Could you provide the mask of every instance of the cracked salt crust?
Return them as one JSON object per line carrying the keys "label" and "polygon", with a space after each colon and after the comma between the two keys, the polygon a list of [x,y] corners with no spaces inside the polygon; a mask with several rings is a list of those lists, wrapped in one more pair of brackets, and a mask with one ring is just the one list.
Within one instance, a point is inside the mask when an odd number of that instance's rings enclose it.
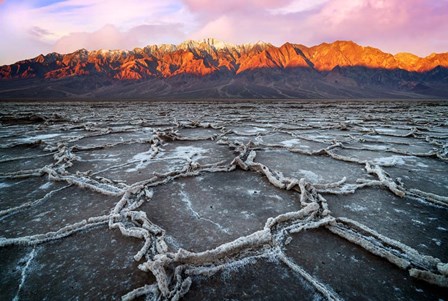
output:
{"label": "cracked salt crust", "polygon": [[[64,182],[76,189],[93,191],[102,197],[119,199],[109,214],[93,216],[65,225],[56,231],[25,236],[0,238],[0,251],[6,246],[36,246],[104,226],[134,240],[141,241],[141,248],[133,257],[140,270],[153,276],[155,281],[124,294],[124,301],[144,296],[150,299],[176,300],[187,297],[195,275],[209,276],[221,270],[229,277],[235,269],[250,269],[256,258],[264,258],[287,267],[291,272],[301,277],[322,298],[329,300],[341,299],[334,290],[295,262],[281,250],[288,242],[289,232],[299,236],[305,230],[323,228],[406,271],[410,276],[440,287],[448,287],[446,263],[430,254],[424,254],[365,225],[347,217],[333,216],[331,210],[333,205],[324,198],[323,193],[343,196],[364,189],[385,189],[400,198],[407,197],[406,201],[414,201],[421,206],[435,206],[442,213],[448,206],[447,186],[443,179],[434,182],[444,194],[433,193],[404,185],[384,170],[382,166],[389,168],[411,164],[419,157],[430,157],[443,167],[447,160],[446,130],[440,126],[442,120],[433,110],[446,110],[444,106],[418,109],[401,104],[397,111],[388,111],[385,104],[345,106],[341,108],[322,106],[313,102],[292,111],[289,103],[278,104],[279,110],[284,110],[282,118],[299,127],[293,131],[269,119],[271,111],[262,105],[237,110],[238,104],[224,104],[220,110],[232,110],[232,114],[215,114],[214,104],[206,104],[198,114],[194,106],[187,103],[177,103],[175,108],[156,102],[143,111],[140,105],[126,107],[114,112],[114,106],[97,108],[106,112],[103,116],[119,116],[118,120],[129,120],[129,126],[115,125],[104,127],[105,123],[113,123],[115,119],[101,120],[102,114],[85,114],[82,107],[76,107],[69,121],[47,128],[55,133],[20,138],[20,126],[7,127],[9,141],[1,145],[3,150],[43,140],[37,146],[54,157],[53,163],[40,167],[0,173],[0,177],[14,181],[24,178],[48,177],[48,182],[39,187],[50,190],[49,182]],[[267,184],[296,194],[300,209],[270,217],[261,229],[199,253],[182,249],[171,235],[150,220],[140,206],[158,197],[152,193],[152,187],[161,187],[179,178],[201,177],[205,174],[231,173],[238,169],[255,174]],[[113,145],[147,144],[150,150],[135,154],[128,163],[136,163],[135,167],[127,170],[129,174],[148,167],[150,163],[165,159],[176,164],[161,173],[149,173],[147,178],[128,186],[122,181],[109,179],[106,173],[97,178],[92,171],[71,173],[69,168],[81,162],[76,152],[112,147],[107,143],[115,133]],[[280,172],[274,161],[268,166],[257,161],[257,151],[262,150],[274,157],[276,147],[294,154],[317,158],[324,156],[331,159],[357,165],[364,170],[365,177],[349,183],[342,173],[339,181],[325,183],[318,171],[299,169],[290,177]],[[233,162],[198,163],[199,159],[214,156],[215,150],[192,146],[179,146],[165,153],[163,147],[171,143],[170,139],[187,141],[216,141],[230,149],[235,155]],[[18,212],[26,213],[42,205],[50,196],[62,188],[55,188],[42,198],[0,211],[8,219]],[[184,204],[191,215],[225,231],[220,224],[201,215],[185,190],[174,196]],[[361,160],[350,154],[358,149],[390,152],[392,156]],[[205,129],[211,128],[215,130],[213,134],[194,137],[184,137],[177,131],[184,128]],[[263,135],[273,135],[279,130],[292,139],[282,141],[277,145],[264,144]],[[437,233],[446,232],[447,227],[443,224],[436,227],[431,243],[442,249],[447,241]],[[406,116],[406,123],[384,127],[382,119],[366,118],[367,111],[370,116],[387,114],[398,123]],[[417,152],[410,147],[404,150],[397,147],[406,144],[405,138],[430,147],[427,152]],[[353,212],[368,212],[369,208],[357,203],[343,206]],[[303,150],[302,137],[322,148],[311,151]],[[146,135],[138,134],[139,139],[129,138],[141,130],[140,124],[154,125]],[[5,104],[5,113],[20,114],[21,105]],[[426,227],[429,222],[445,220],[444,219],[411,219],[418,227]],[[378,138],[375,145],[360,144],[365,134]],[[164,113],[156,116],[166,116],[168,110],[170,118],[152,119],[146,115],[148,111]],[[77,141],[93,136],[95,145],[77,145]],[[43,223],[47,211],[30,217],[37,223]],[[277,201],[287,201],[275,194],[263,193],[263,197]],[[338,117],[346,113],[357,116],[348,122],[342,122]],[[319,119],[309,117],[315,108],[325,111]],[[10,156],[2,160],[0,164],[12,164],[19,157]],[[257,190],[245,187],[245,191],[252,196],[258,195]],[[239,130],[230,130],[236,121],[244,126]],[[83,207],[72,209],[74,214],[85,214]],[[253,213],[247,210],[239,212],[246,218],[252,217]],[[76,136],[67,135],[67,128],[76,128]],[[336,149],[350,150],[344,155],[337,154]],[[26,280],[19,284],[19,292],[27,286]],[[429,168],[427,164],[416,162],[416,167]],[[415,289],[420,294],[431,294],[425,289]],[[227,139],[227,133],[235,135],[241,139]],[[34,162],[33,156],[27,156],[25,164]],[[65,212],[58,212],[62,221],[66,221]],[[357,143],[356,149],[350,149],[350,142]],[[0,182],[0,188],[7,188],[8,183]],[[338,135],[339,130],[347,131],[347,135]],[[402,210],[394,209],[395,214],[403,214]],[[49,106],[39,110],[54,111]],[[239,191],[241,187],[227,187]],[[262,114],[263,118],[257,118],[255,114]],[[223,209],[223,215],[231,211]],[[97,160],[111,160],[106,157]]]}

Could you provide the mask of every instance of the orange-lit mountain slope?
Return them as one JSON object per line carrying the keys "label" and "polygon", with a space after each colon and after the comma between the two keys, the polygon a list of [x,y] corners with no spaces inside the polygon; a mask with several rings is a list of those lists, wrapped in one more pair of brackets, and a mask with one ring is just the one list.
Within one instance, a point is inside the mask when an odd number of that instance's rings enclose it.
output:
{"label": "orange-lit mountain slope", "polygon": [[[69,80],[80,82],[89,77],[95,84],[94,88],[86,88],[86,84],[80,84],[83,92],[88,93],[102,86],[118,85],[117,80],[132,81],[148,90],[142,82],[159,85],[161,90],[176,92],[175,87],[181,87],[182,92],[194,89],[206,90],[211,86],[201,87],[201,78],[207,81],[212,80],[216,91],[207,95],[236,97],[282,95],[296,97],[303,96],[293,91],[314,91],[322,97],[347,94],[345,90],[368,88],[377,85],[381,85],[390,90],[429,94],[443,95],[447,85],[448,53],[435,54],[422,58],[409,53],[390,54],[373,47],[364,47],[350,41],[339,41],[308,47],[298,44],[285,43],[279,47],[263,42],[252,44],[233,45],[212,39],[205,39],[201,41],[186,41],[178,45],[153,45],[128,51],[118,50],[104,50],[88,51],[84,49],[68,54],[51,53],[0,67],[0,93],[11,85],[19,87],[20,83],[7,84],[3,82],[26,79]],[[251,86],[248,96],[238,90],[242,85]],[[352,90],[349,97],[359,94]],[[323,84],[323,92],[318,90]],[[156,91],[150,90],[157,95]]]}
{"label": "orange-lit mountain slope", "polygon": [[421,58],[409,53],[400,53],[394,56],[372,47],[364,47],[349,41],[339,41],[329,44],[325,43],[309,48],[305,46],[286,43],[278,48],[271,44],[260,42],[254,44],[234,45],[228,44],[212,39],[208,39],[201,41],[187,41],[179,45],[148,46],[142,49],[138,48],[131,51],[109,51],[105,50],[89,51],[82,49],[72,53],[63,55],[55,53],[40,55],[34,59],[24,60],[8,66],[0,67],[0,78],[4,79],[42,77],[47,78],[62,78],[77,75],[102,74],[112,78],[136,80],[153,77],[169,77],[182,74],[189,74],[202,76],[225,70],[236,74],[249,70],[264,68],[280,69],[300,67],[305,68],[312,68],[318,71],[329,71],[337,67],[352,67],[359,66],[371,68],[394,69],[422,72],[434,69],[438,66],[448,67],[448,53],[438,54],[433,54],[425,58]]}

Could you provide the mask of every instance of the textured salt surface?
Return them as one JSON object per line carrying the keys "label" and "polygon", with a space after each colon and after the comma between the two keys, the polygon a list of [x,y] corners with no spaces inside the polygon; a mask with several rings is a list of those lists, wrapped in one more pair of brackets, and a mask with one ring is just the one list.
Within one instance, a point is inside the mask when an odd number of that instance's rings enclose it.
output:
{"label": "textured salt surface", "polygon": [[[54,299],[71,300],[133,300],[298,300],[444,300],[448,294],[448,122],[448,106],[443,102],[338,102],[218,103],[157,102],[153,103],[127,103],[1,104],[0,116],[16,116],[21,123],[7,122],[0,129],[0,297],[6,300]],[[35,123],[36,118],[24,123],[24,116],[42,116],[46,122]]]}

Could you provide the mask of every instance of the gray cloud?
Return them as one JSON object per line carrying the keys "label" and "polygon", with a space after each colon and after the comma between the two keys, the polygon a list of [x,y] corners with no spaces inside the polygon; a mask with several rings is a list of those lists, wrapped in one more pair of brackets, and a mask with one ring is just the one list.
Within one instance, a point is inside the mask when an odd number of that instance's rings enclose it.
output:
{"label": "gray cloud", "polygon": [[28,33],[34,37],[41,38],[43,38],[47,36],[52,36],[53,34],[53,33],[43,28],[36,26],[34,26],[29,29]]}

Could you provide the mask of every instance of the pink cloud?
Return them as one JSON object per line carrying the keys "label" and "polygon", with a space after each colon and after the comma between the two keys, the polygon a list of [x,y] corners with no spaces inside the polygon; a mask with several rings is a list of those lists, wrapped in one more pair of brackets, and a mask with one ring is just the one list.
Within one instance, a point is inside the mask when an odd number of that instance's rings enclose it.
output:
{"label": "pink cloud", "polygon": [[203,23],[190,37],[201,38],[207,36],[214,36],[218,38],[225,38],[230,42],[245,42],[263,40],[278,44],[286,42],[302,43],[309,46],[337,40],[352,40],[363,45],[369,45],[394,53],[402,51],[412,52],[424,57],[432,52],[448,52],[448,40],[446,36],[448,29],[448,0],[433,1],[429,0],[359,0],[355,1],[349,0],[313,1],[302,0],[286,1],[239,1],[183,0],[192,12],[198,14]]}
{"label": "pink cloud", "polygon": [[285,22],[283,16],[273,14],[272,11],[292,4],[295,0],[263,0],[259,1],[255,0],[242,1],[236,0],[221,1],[205,0],[183,0],[190,12],[196,16],[199,24],[198,29],[190,33],[189,38],[198,39],[212,37],[233,43],[247,43],[262,40],[276,44],[281,44],[287,41],[287,33],[290,29],[293,22]]}
{"label": "pink cloud", "polygon": [[191,35],[190,38],[199,40],[203,38],[213,37],[219,40],[226,41],[239,41],[235,38],[237,35],[235,29],[232,25],[232,19],[226,16],[222,16],[208,23],[202,28],[198,31]]}
{"label": "pink cloud", "polygon": [[[353,1],[345,0],[335,0],[327,3],[317,14],[310,16],[304,24],[305,28],[318,30],[314,32],[314,39],[324,41],[339,39],[348,39],[364,44],[369,44],[390,52],[409,51],[422,55],[435,51],[448,51],[448,41],[445,37],[448,30],[448,2],[444,0],[445,4],[437,8],[435,1],[415,0],[402,1],[398,0],[367,0],[359,1],[354,6]],[[443,39],[444,43],[437,45]]]}
{"label": "pink cloud", "polygon": [[210,14],[221,14],[234,13],[238,14],[249,13],[256,11],[276,8],[284,6],[290,4],[294,0],[249,0],[245,1],[237,0],[217,1],[211,0],[184,0],[184,2],[189,9],[193,12],[205,13]]}
{"label": "pink cloud", "polygon": [[[119,0],[86,0],[42,1],[28,1],[6,0],[0,6],[0,40],[3,44],[0,48],[0,64],[10,64],[16,61],[37,56],[41,53],[46,53],[56,49],[64,52],[71,51],[84,47],[89,49],[100,48],[118,48],[129,49],[153,43],[166,42],[177,42],[185,38],[180,31],[185,29],[181,26],[192,23],[188,18],[191,14],[183,15],[184,6],[177,0],[152,1],[130,0],[125,1]],[[116,30],[102,30],[108,24],[112,24]]]}
{"label": "pink cloud", "polygon": [[78,49],[83,48],[90,50],[103,49],[132,49],[145,46],[149,44],[158,43],[164,43],[169,42],[166,37],[182,39],[184,34],[180,31],[181,25],[179,24],[171,24],[169,25],[143,25],[134,27],[126,31],[120,31],[113,25],[107,25],[95,32],[75,32],[63,37],[56,42],[54,46],[54,51],[61,53],[65,53],[72,52]]}

